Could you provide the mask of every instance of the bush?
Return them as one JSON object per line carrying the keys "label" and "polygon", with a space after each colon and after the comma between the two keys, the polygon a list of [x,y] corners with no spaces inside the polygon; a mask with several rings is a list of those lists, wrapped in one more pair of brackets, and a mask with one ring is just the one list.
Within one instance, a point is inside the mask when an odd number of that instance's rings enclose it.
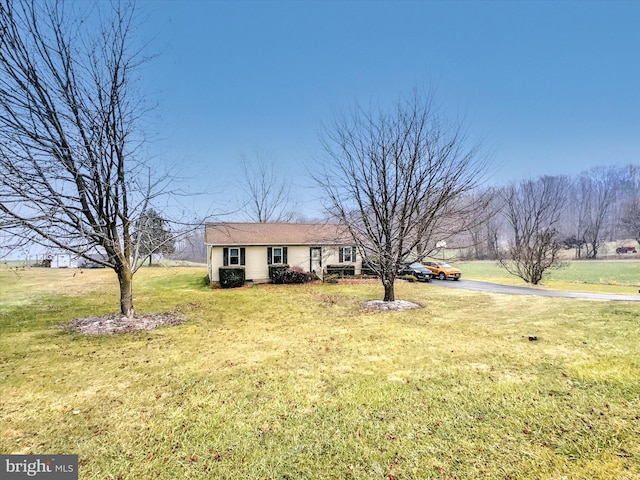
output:
{"label": "bush", "polygon": [[368,260],[362,261],[361,274],[365,276],[373,276],[378,277],[380,270],[380,264],[372,260]]}
{"label": "bush", "polygon": [[330,275],[337,275],[341,278],[346,277],[353,277],[355,274],[355,266],[348,264],[345,265],[341,264],[336,265],[326,265],[326,273]]}
{"label": "bush", "polygon": [[412,275],[404,275],[402,278],[407,281],[412,283],[417,281],[417,277],[416,277]]}
{"label": "bush", "polygon": [[219,278],[220,284],[222,288],[233,288],[243,286],[245,281],[245,268],[231,268],[225,267],[223,268],[219,268]]}
{"label": "bush", "polygon": [[284,283],[289,284],[300,284],[309,282],[314,280],[317,278],[315,274],[309,272],[305,272],[299,267],[294,266],[287,269],[284,273]]}
{"label": "bush", "polygon": [[269,277],[274,284],[280,284],[285,283],[284,279],[286,271],[289,269],[289,265],[285,264],[275,264],[269,266]]}
{"label": "bush", "polygon": [[324,275],[323,280],[324,283],[335,284],[337,284],[339,280],[339,276],[336,274],[326,274],[328,275]]}

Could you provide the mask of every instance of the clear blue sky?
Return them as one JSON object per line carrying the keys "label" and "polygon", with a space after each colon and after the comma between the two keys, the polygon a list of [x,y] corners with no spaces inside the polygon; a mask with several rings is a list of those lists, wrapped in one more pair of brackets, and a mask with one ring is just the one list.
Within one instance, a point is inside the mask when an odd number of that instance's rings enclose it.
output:
{"label": "clear blue sky", "polygon": [[159,138],[149,148],[158,161],[177,164],[187,190],[211,192],[194,200],[194,208],[213,205],[219,210],[231,194],[226,186],[239,175],[238,163],[241,153],[251,158],[257,150],[269,151],[285,175],[302,185],[304,170],[321,151],[318,140],[320,124],[330,121],[333,111],[346,109],[356,101],[388,104],[415,87],[436,90],[436,99],[451,118],[465,118],[471,136],[482,141],[496,169],[492,181],[497,183],[545,174],[574,174],[593,166],[640,163],[640,1],[453,1],[233,1],[146,1],[139,4],[147,20],[140,35],[152,39],[151,48],[159,56],[143,69],[143,80],[157,104],[153,126]]}

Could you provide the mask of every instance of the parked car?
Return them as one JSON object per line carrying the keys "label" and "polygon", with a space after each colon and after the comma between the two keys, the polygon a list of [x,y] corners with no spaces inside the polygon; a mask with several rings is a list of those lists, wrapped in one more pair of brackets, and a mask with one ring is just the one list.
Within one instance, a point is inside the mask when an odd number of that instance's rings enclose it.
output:
{"label": "parked car", "polygon": [[621,246],[616,249],[616,253],[619,254],[633,253],[637,253],[637,251],[635,247],[633,246]]}
{"label": "parked car", "polygon": [[399,276],[411,275],[415,277],[419,281],[429,282],[431,280],[432,274],[430,270],[418,262],[415,262],[406,266],[399,270]]}
{"label": "parked car", "polygon": [[456,281],[460,279],[461,275],[461,271],[445,262],[431,261],[423,262],[424,266],[432,272],[432,276],[437,278],[441,280],[445,280],[450,278]]}

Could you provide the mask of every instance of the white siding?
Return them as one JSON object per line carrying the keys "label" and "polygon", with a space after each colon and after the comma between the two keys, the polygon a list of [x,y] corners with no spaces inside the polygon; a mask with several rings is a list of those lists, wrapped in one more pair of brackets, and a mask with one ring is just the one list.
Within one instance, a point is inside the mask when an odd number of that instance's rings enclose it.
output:
{"label": "white siding", "polygon": [[295,266],[301,268],[304,272],[309,271],[310,267],[310,247],[307,245],[303,246],[288,246],[288,263],[291,267]]}
{"label": "white siding", "polygon": [[[268,282],[269,278],[268,274],[269,268],[267,257],[267,252],[268,246],[246,246],[245,249],[245,279],[252,280],[257,283]],[[287,265],[299,267],[304,271],[309,271],[310,267],[310,245],[271,245],[275,247],[287,246]],[[219,282],[219,268],[223,266],[223,247],[219,246],[207,246],[208,261],[209,267],[209,276],[211,282]],[[339,248],[330,246],[322,246],[322,261],[323,269],[328,265],[339,264]],[[361,258],[357,254],[356,261],[356,274],[359,274],[361,269]],[[240,248],[238,245],[233,248]]]}

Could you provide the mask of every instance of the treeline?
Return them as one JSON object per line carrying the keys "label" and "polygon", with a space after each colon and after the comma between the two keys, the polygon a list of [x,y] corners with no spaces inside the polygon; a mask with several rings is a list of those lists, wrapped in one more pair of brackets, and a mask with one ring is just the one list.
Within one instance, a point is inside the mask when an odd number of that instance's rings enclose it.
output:
{"label": "treeline", "polygon": [[[543,265],[561,251],[572,250],[576,259],[597,259],[605,242],[634,240],[640,243],[640,164],[608,167],[596,167],[574,176],[545,176],[513,182],[501,187],[489,187],[475,193],[464,201],[483,207],[472,210],[478,218],[450,222],[456,224],[464,223],[466,227],[463,232],[451,237],[443,230],[442,240],[446,240],[447,249],[458,249],[464,259],[497,260],[525,255],[540,257],[538,261],[524,262]],[[206,261],[203,232],[197,231],[179,241],[171,258],[201,262]],[[443,247],[436,246],[438,235],[434,235],[434,245],[424,247],[429,256],[441,256]]]}
{"label": "treeline", "polygon": [[543,176],[511,183],[503,187],[487,189],[479,194],[479,198],[489,196],[491,201],[478,220],[454,242],[468,259],[499,259],[508,252],[511,256],[527,241],[544,241],[558,249],[572,249],[578,259],[597,259],[602,253],[602,247],[607,242],[633,239],[640,243],[640,165],[596,167],[574,176]]}

